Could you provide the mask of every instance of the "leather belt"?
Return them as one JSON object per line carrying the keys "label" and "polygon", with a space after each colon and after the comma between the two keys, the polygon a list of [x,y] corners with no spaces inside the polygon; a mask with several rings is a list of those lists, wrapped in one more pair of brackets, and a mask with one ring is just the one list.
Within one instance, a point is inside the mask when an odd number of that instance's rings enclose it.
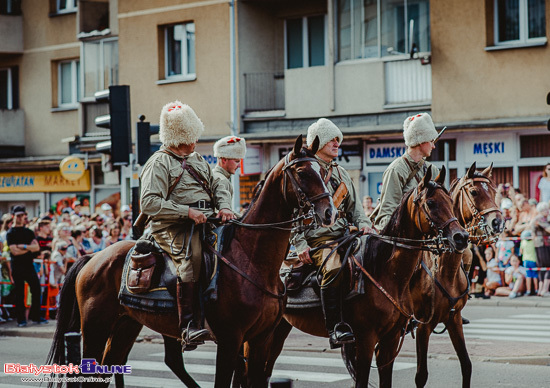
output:
{"label": "leather belt", "polygon": [[204,210],[207,210],[212,209],[212,203],[205,200],[200,200],[198,201],[190,204],[186,204],[187,206]]}

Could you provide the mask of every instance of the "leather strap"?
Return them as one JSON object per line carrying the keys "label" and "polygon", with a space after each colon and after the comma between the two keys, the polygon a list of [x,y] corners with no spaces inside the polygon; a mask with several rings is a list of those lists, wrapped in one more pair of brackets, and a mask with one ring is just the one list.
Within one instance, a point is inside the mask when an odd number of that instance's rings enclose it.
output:
{"label": "leather strap", "polygon": [[419,162],[416,167],[417,168],[413,167],[409,160],[403,155],[402,157],[405,161],[411,170],[411,172],[408,177],[403,187],[406,187],[413,177],[416,179],[417,183],[420,183],[420,180],[416,175],[424,163]]}

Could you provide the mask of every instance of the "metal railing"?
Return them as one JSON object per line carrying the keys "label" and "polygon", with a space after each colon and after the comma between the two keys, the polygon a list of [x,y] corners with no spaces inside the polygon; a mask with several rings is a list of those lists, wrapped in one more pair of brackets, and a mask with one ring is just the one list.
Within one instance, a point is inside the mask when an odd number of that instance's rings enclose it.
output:
{"label": "metal railing", "polygon": [[280,110],[285,110],[284,72],[244,73],[245,91],[245,112],[259,111]]}

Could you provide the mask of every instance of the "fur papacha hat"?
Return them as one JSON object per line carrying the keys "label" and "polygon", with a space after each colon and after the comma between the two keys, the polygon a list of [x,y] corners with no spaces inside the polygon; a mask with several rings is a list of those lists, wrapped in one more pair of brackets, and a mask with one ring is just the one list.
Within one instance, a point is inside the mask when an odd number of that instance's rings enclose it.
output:
{"label": "fur papacha hat", "polygon": [[414,147],[425,142],[433,141],[438,136],[438,132],[436,130],[431,117],[428,113],[422,113],[408,117],[404,122],[403,127],[405,144],[409,147]]}
{"label": "fur papacha hat", "polygon": [[160,119],[159,137],[163,145],[177,147],[182,144],[192,144],[197,142],[204,130],[204,126],[202,122],[191,107],[178,101],[167,103],[162,109]]}
{"label": "fur papacha hat", "polygon": [[213,148],[214,152],[214,156],[218,158],[239,159],[244,159],[246,152],[246,143],[245,139],[241,137],[231,136],[226,136],[215,143]]}
{"label": "fur papacha hat", "polygon": [[337,137],[340,145],[343,140],[343,135],[340,129],[331,121],[325,118],[320,118],[319,120],[309,126],[307,133],[307,146],[310,148],[317,135],[320,141],[319,150],[323,148],[328,142]]}

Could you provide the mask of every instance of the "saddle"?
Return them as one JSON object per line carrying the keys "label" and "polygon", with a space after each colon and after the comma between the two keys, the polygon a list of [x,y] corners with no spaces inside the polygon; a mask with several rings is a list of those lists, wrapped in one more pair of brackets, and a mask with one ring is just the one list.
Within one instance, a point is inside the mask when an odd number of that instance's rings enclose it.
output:
{"label": "saddle", "polygon": [[[176,293],[177,277],[177,270],[170,256],[151,238],[138,240],[135,246],[128,253],[124,264],[119,299],[121,304],[136,309],[150,312],[165,313],[177,313]],[[219,265],[217,256],[209,253],[207,249],[203,249],[203,259],[199,287],[201,295],[201,304],[217,301],[217,282],[219,271]],[[228,245],[233,236],[232,226],[221,226],[203,239],[203,244],[209,244],[220,252]]]}
{"label": "saddle", "polygon": [[[282,281],[286,281],[287,299],[286,309],[297,309],[321,307],[320,292],[320,286],[317,276],[318,268],[312,264],[305,264],[300,261],[295,251],[291,251],[283,262],[279,273]],[[348,300],[356,296],[364,293],[364,278],[362,273],[349,256],[344,271],[340,276],[344,276],[348,281],[344,284],[345,299]],[[361,236],[360,243],[353,254],[361,263],[365,252],[369,236]],[[340,257],[344,261],[344,257]]]}

